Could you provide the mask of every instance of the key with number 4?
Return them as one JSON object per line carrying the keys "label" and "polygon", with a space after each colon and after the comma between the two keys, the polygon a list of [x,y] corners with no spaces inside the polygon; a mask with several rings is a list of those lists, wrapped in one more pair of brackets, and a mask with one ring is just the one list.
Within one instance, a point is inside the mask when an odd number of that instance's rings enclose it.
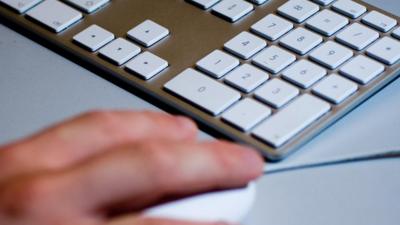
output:
{"label": "key with number 4", "polygon": [[248,59],[261,50],[267,46],[267,42],[262,39],[248,32],[242,32],[226,43],[224,46],[225,49],[242,58],[243,59]]}

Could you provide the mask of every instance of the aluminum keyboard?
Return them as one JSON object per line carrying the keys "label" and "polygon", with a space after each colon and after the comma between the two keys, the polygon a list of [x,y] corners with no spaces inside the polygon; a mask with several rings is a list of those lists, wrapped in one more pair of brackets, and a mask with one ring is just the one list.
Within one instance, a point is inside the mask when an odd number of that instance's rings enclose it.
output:
{"label": "aluminum keyboard", "polygon": [[400,18],[357,0],[288,0],[190,0],[186,1],[144,0],[127,1],[107,0],[0,0],[0,17],[13,26],[18,26],[34,37],[39,37],[56,49],[74,56],[77,61],[84,61],[88,66],[104,72],[101,76],[122,81],[128,85],[128,89],[134,89],[165,104],[171,109],[194,118],[212,132],[216,132],[230,139],[256,147],[269,159],[278,160],[288,155],[398,76],[400,53],[400,27],[396,27]]}

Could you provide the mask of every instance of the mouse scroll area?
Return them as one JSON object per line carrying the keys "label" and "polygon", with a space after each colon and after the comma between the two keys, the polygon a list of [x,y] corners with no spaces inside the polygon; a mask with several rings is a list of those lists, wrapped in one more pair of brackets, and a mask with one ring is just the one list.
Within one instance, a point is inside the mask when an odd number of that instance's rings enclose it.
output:
{"label": "mouse scroll area", "polygon": [[256,192],[256,187],[254,183],[251,183],[243,188],[207,193],[186,198],[163,204],[148,209],[144,212],[144,216],[156,218],[164,218],[189,221],[204,222],[209,222],[222,221],[232,223],[239,223],[243,221],[250,211],[255,200]]}

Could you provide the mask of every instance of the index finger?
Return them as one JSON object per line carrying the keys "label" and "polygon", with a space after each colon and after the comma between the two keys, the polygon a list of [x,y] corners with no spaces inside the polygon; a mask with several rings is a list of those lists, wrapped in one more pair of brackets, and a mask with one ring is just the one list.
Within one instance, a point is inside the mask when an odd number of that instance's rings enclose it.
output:
{"label": "index finger", "polygon": [[261,175],[264,164],[262,157],[252,150],[237,145],[221,142],[199,144],[191,143],[158,143],[150,145],[145,145],[134,148],[111,152],[56,176],[57,191],[58,202],[70,202],[71,206],[83,211],[90,211],[102,209],[128,206],[134,209],[140,209],[155,203],[169,196],[183,196],[223,188],[232,188],[242,186]]}
{"label": "index finger", "polygon": [[0,180],[12,176],[26,172],[32,172],[40,170],[59,169],[81,161],[110,149],[114,149],[121,145],[130,144],[139,141],[150,140],[187,141],[195,139],[197,132],[197,128],[195,124],[188,119],[169,115],[165,113],[125,111],[98,111],[84,114],[80,116],[59,124],[29,138],[11,145],[5,147],[4,151],[0,151],[0,163],[2,170],[0,176]]}

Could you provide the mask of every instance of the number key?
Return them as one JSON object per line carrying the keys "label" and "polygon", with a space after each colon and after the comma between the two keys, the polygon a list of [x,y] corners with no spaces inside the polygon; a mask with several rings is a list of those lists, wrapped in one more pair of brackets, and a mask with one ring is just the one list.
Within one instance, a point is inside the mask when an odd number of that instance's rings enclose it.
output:
{"label": "number key", "polygon": [[268,39],[269,40],[273,41],[279,38],[283,35],[285,34],[293,28],[293,24],[290,22],[280,17],[273,14],[270,14],[265,17],[252,26],[251,29],[254,33],[258,34]]}
{"label": "number key", "polygon": [[319,11],[319,6],[307,0],[290,0],[280,7],[278,8],[278,12],[282,15],[294,21],[294,22],[301,23],[314,14]]}
{"label": "number key", "polygon": [[225,49],[242,58],[243,59],[248,59],[261,50],[267,46],[267,42],[262,39],[248,32],[242,32],[226,43],[224,46]]}
{"label": "number key", "polygon": [[282,73],[282,76],[286,79],[290,81],[303,88],[307,88],[309,87],[326,75],[327,73],[326,69],[323,68],[307,60],[304,59],[297,62],[290,67]]}
{"label": "number key", "polygon": [[288,66],[296,60],[296,56],[280,48],[275,46],[271,46],[260,53],[255,57],[253,59],[253,63],[258,66],[270,72],[275,74],[279,72]]}
{"label": "number key", "polygon": [[230,56],[230,55],[219,50],[216,50],[211,53],[199,61],[197,62],[196,66],[203,71],[216,78],[220,78],[240,64],[239,60],[237,58]]}
{"label": "number key", "polygon": [[255,91],[255,96],[256,98],[276,108],[280,108],[294,98],[300,93],[298,89],[290,84],[279,79],[276,78],[268,82]]}
{"label": "number key", "polygon": [[267,80],[268,80],[269,76],[267,73],[251,65],[247,64],[244,64],[239,67],[228,74],[225,78],[225,82],[246,93],[248,93],[252,91],[263,83]]}
{"label": "number key", "polygon": [[190,102],[193,103],[215,116],[226,110],[230,106],[240,99],[241,97],[240,93],[209,77],[191,68],[184,71],[165,84],[164,87],[168,90]]}
{"label": "number key", "polygon": [[323,41],[323,39],[321,36],[314,33],[301,27],[299,27],[291,32],[285,36],[280,40],[280,44],[285,47],[299,54],[303,55],[307,53]]}
{"label": "number key", "polygon": [[341,45],[331,41],[327,42],[316,49],[310,54],[310,58],[315,61],[329,68],[330,69],[335,69],[353,56],[353,51],[352,51]]}

